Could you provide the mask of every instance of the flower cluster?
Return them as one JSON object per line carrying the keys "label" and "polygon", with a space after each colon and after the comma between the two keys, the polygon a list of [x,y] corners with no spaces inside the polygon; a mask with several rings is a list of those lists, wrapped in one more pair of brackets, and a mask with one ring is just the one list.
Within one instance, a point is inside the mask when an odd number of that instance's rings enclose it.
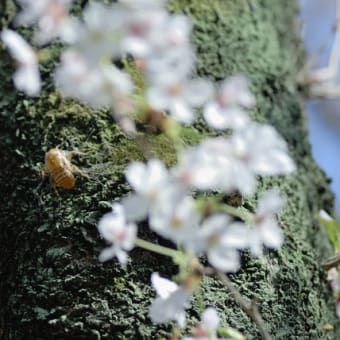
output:
{"label": "flower cluster", "polygon": [[[19,0],[23,10],[16,20],[20,24],[38,24],[33,40],[38,44],[45,44],[58,37],[66,46],[55,74],[56,85],[63,95],[93,106],[110,108],[118,122],[132,122],[132,114],[136,108],[136,87],[130,75],[117,66],[117,62],[128,59],[134,60],[144,78],[146,86],[142,95],[151,111],[168,113],[174,120],[184,124],[193,124],[199,107],[208,128],[219,130],[230,129],[231,135],[206,138],[198,144],[183,148],[179,153],[177,164],[169,168],[159,159],[150,159],[145,163],[134,161],[128,165],[125,175],[133,191],[118,203],[113,204],[112,212],[105,215],[98,223],[99,234],[110,244],[99,256],[101,262],[116,257],[123,266],[128,262],[127,252],[139,246],[175,257],[176,250],[150,244],[137,237],[137,224],[146,220],[151,230],[169,240],[191,259],[204,255],[213,269],[224,273],[235,272],[240,269],[240,251],[248,250],[254,256],[261,256],[264,247],[275,249],[283,244],[283,234],[276,221],[276,215],[284,204],[284,200],[275,188],[262,194],[255,212],[243,215],[240,209],[223,204],[216,199],[214,209],[201,209],[196,196],[208,192],[218,192],[224,196],[236,191],[247,197],[255,194],[258,176],[289,175],[296,169],[284,140],[272,126],[252,122],[246,110],[255,105],[255,99],[250,90],[247,78],[241,74],[226,79],[218,86],[214,86],[208,79],[194,78],[195,54],[190,39],[192,24],[185,15],[167,13],[165,8],[166,0],[121,0],[110,5],[90,1],[81,19],[68,15],[72,0],[41,0],[37,1]],[[183,328],[185,324],[185,311],[196,288],[190,273],[183,282],[177,284],[154,273],[151,277],[152,285],[158,295],[150,307],[149,315],[153,322],[160,323],[174,320]],[[40,90],[38,55],[19,34],[10,30],[4,30],[0,36],[18,63],[18,68],[14,76],[15,86],[29,95],[37,95]],[[218,318],[215,311],[207,310],[203,316],[200,338],[217,339]]]}
{"label": "flower cluster", "polygon": [[[208,257],[220,269],[224,271],[235,271],[239,269],[238,258],[236,250],[249,248],[254,255],[261,255],[263,244],[271,248],[278,248],[282,243],[283,237],[280,229],[275,222],[275,215],[283,205],[283,200],[276,190],[269,191],[260,199],[258,209],[253,218],[250,227],[242,222],[234,222],[228,214],[219,212],[204,218],[197,208],[188,185],[191,175],[195,176],[195,172],[201,172],[200,176],[205,182],[205,190],[214,190],[216,181],[220,179],[222,184],[222,176],[217,176],[213,169],[222,172],[221,165],[217,166],[216,162],[210,165],[209,169],[205,168],[204,159],[202,154],[201,163],[195,162],[192,167],[184,168],[180,165],[168,170],[159,159],[150,159],[147,164],[132,161],[126,171],[126,178],[135,192],[129,195],[122,200],[127,220],[137,222],[148,218],[150,228],[162,236],[182,246],[189,252],[199,254],[203,251],[207,252]],[[223,180],[232,182],[233,178],[225,174]],[[209,156],[220,158],[218,153],[214,153],[210,150]],[[227,193],[233,190],[235,186],[224,187]],[[226,164],[233,165],[236,161],[231,158]],[[234,173],[235,177],[241,177],[243,172]],[[208,186],[211,179],[213,185]],[[202,147],[198,144],[197,150]],[[245,180],[240,178],[240,183]]]}
{"label": "flower cluster", "polygon": [[[120,253],[112,251],[111,256],[117,256],[121,263],[126,264],[126,256],[122,257],[121,252],[132,248],[130,244],[134,242],[136,234],[128,232],[131,227],[143,220],[147,219],[151,230],[168,239],[192,256],[199,256],[205,254],[211,266],[220,272],[237,272],[240,267],[240,250],[248,250],[255,256],[260,256],[264,246],[269,248],[276,249],[283,244],[283,234],[276,221],[275,216],[285,202],[278,191],[273,189],[265,193],[260,197],[256,211],[248,218],[247,223],[233,219],[231,215],[221,210],[206,216],[199,209],[188,184],[188,178],[192,171],[186,170],[185,176],[182,164],[171,169],[167,169],[159,159],[151,159],[145,164],[141,162],[131,162],[126,171],[126,177],[134,192],[123,198],[120,207],[125,216],[119,220],[125,222],[126,235],[130,236],[129,247],[120,247]],[[155,273],[152,277],[153,285],[157,292],[158,296],[151,307],[149,315],[154,322],[158,323],[173,320],[177,321],[180,326],[184,326],[183,311],[189,304],[192,291],[172,283],[168,284]],[[105,228],[109,231],[116,226],[116,219],[111,216],[112,222],[107,224],[107,214],[100,222],[98,226],[102,235],[109,241],[119,246],[121,242],[121,233],[111,234],[109,238],[105,236]],[[216,174],[205,169],[205,176],[207,183]],[[231,192],[235,186],[230,186],[225,192]],[[216,189],[207,185],[204,190]],[[199,163],[195,169],[199,171]],[[235,176],[243,176],[241,172]],[[210,152],[211,157],[217,156]],[[270,170],[276,172],[274,167]],[[261,163],[259,167],[266,165]],[[197,149],[202,147],[198,144]],[[159,288],[160,284],[164,289]],[[228,161],[233,164],[233,160]]]}

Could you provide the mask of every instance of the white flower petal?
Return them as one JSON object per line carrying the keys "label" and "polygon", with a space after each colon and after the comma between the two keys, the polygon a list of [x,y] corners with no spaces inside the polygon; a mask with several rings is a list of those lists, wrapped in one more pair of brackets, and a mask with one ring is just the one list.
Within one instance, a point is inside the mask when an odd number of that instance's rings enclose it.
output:
{"label": "white flower petal", "polygon": [[151,278],[151,282],[153,287],[156,291],[158,296],[164,299],[168,298],[170,294],[176,291],[179,287],[176,283],[172,281],[162,277],[157,273],[152,273]]}
{"label": "white flower petal", "polygon": [[215,309],[216,308],[209,307],[203,312],[202,317],[202,319],[205,330],[206,329],[210,332],[215,333],[219,326],[219,322],[220,323],[218,315]]}

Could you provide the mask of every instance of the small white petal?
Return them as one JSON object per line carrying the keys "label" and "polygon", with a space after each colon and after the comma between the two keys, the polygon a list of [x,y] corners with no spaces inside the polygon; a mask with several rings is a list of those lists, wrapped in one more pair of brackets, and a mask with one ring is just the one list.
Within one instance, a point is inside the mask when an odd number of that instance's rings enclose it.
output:
{"label": "small white petal", "polygon": [[196,79],[189,81],[187,87],[185,90],[185,95],[187,100],[193,107],[197,107],[201,106],[208,100],[212,97],[214,89],[212,83],[204,79]]}
{"label": "small white petal", "polygon": [[186,124],[190,124],[193,122],[194,118],[194,113],[192,108],[182,100],[176,100],[178,101],[174,101],[169,109],[172,116],[174,116],[177,120]]}
{"label": "small white petal", "polygon": [[215,333],[219,326],[219,322],[220,323],[218,315],[215,309],[216,308],[209,307],[203,312],[202,317],[203,324],[205,329],[210,330],[208,331],[213,332]]}
{"label": "small white petal", "polygon": [[8,29],[4,29],[1,34],[1,38],[6,46],[8,47],[13,58],[17,60],[19,63],[26,64],[37,64],[37,58],[35,53],[30,45],[26,41],[23,37],[16,32]]}
{"label": "small white petal", "polygon": [[106,248],[101,252],[99,256],[99,260],[100,262],[104,262],[115,257],[116,253],[116,250],[114,246],[112,246],[107,248]]}
{"label": "small white petal", "polygon": [[239,253],[235,250],[228,248],[219,247],[210,250],[207,252],[209,263],[214,267],[219,270],[223,272],[237,272],[240,268],[240,257]]}
{"label": "small white petal", "polygon": [[151,278],[151,282],[153,287],[156,291],[158,296],[159,296],[163,299],[164,299],[168,298],[170,294],[176,291],[179,287],[176,283],[172,281],[162,277],[160,277],[158,273],[152,273]]}
{"label": "small white petal", "polygon": [[209,126],[215,129],[224,129],[228,128],[237,129],[245,128],[247,124],[248,124],[250,120],[247,114],[241,109],[236,107],[224,108],[220,107],[217,103],[211,102],[206,105],[203,112],[204,118]]}

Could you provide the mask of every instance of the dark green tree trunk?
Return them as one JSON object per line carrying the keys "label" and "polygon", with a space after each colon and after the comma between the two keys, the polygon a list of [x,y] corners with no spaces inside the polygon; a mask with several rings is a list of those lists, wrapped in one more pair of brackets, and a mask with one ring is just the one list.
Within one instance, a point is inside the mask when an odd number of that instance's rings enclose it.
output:
{"label": "dark green tree trunk", "polygon": [[[122,173],[129,160],[144,159],[139,144],[123,135],[106,111],[94,111],[75,102],[63,100],[52,87],[52,63],[43,65],[45,87],[41,98],[30,99],[14,91],[11,78],[14,66],[2,46],[0,52],[0,202],[0,339],[112,339],[165,338],[170,327],[151,325],[147,315],[147,309],[154,295],[149,282],[151,272],[157,271],[166,276],[174,275],[177,269],[166,259],[137,249],[132,252],[132,262],[124,269],[115,260],[101,265],[96,258],[105,244],[100,240],[95,223],[109,208],[109,203],[125,194],[129,190]],[[172,10],[183,11],[193,18],[195,31],[194,40],[199,55],[197,73],[218,81],[237,72],[245,73],[252,80],[252,89],[257,99],[257,105],[252,114],[254,119],[274,125],[287,141],[298,168],[294,176],[261,181],[259,192],[277,185],[288,198],[288,204],[278,219],[285,233],[285,244],[278,252],[268,252],[261,260],[244,256],[243,270],[232,278],[246,297],[256,300],[268,330],[275,339],[337,339],[336,333],[323,330],[326,323],[336,324],[333,300],[319,262],[331,254],[331,246],[315,218],[320,208],[332,209],[333,197],[328,188],[328,180],[312,159],[305,122],[304,104],[296,86],[295,77],[301,65],[301,48],[296,30],[297,6],[294,0],[173,0],[171,6]],[[45,151],[60,144],[63,149],[72,149],[74,145],[88,154],[75,161],[77,165],[89,169],[91,180],[77,178],[76,189],[56,195],[46,182],[41,185],[40,168],[43,163]],[[193,323],[199,316],[203,304],[216,306],[224,324],[232,326],[244,333],[248,339],[259,339],[259,334],[254,323],[238,306],[218,280],[208,278],[189,311]],[[160,134],[149,138],[155,154],[170,165],[174,159],[174,153],[167,138]],[[7,26],[17,10],[11,0],[0,3],[1,25]],[[202,137],[204,127],[199,125],[186,131],[185,143],[194,143]],[[251,210],[257,201],[242,202]],[[59,52],[57,44],[51,50],[57,57]],[[155,241],[155,235],[144,233],[146,237]]]}

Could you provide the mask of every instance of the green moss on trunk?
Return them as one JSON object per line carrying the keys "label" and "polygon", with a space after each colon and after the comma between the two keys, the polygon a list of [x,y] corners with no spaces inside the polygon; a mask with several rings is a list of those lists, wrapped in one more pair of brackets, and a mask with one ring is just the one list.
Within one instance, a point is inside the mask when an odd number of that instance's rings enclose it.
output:
{"label": "green moss on trunk", "polygon": [[[167,260],[140,250],[133,250],[131,263],[124,269],[115,261],[104,264],[98,263],[97,257],[104,244],[99,238],[95,225],[99,217],[108,210],[109,202],[119,198],[129,190],[123,175],[125,165],[131,160],[144,159],[141,145],[123,135],[106,111],[95,111],[71,101],[65,101],[47,85],[51,78],[49,66],[43,66],[47,86],[41,98],[29,99],[15,92],[11,82],[12,64],[5,51],[0,49],[0,155],[2,167],[0,174],[1,185],[0,238],[0,336],[6,339],[123,339],[167,337],[169,327],[151,325],[146,312],[154,294],[149,285],[150,273],[156,271],[171,276],[177,269]],[[295,29],[297,10],[295,1],[252,0],[173,0],[170,7],[174,10],[184,12],[193,18],[195,31],[194,40],[199,58],[197,73],[218,81],[237,72],[244,72],[252,80],[252,89],[257,99],[257,105],[252,113],[253,119],[274,124],[287,141],[298,166],[298,172],[293,176],[262,181],[258,192],[277,185],[288,197],[288,204],[278,218],[286,236],[284,246],[278,252],[268,252],[264,258],[257,260],[244,256],[243,270],[232,278],[244,295],[257,300],[268,329],[275,339],[336,339],[335,332],[326,332],[322,327],[327,323],[336,324],[333,302],[325,281],[325,274],[319,267],[320,260],[331,254],[330,244],[314,218],[320,208],[332,208],[333,197],[328,188],[328,180],[312,159],[308,140],[302,99],[296,89],[295,78],[298,69],[301,52]],[[45,151],[59,144],[64,149],[72,149],[74,145],[88,154],[75,160],[76,164],[89,170],[91,180],[78,179],[74,190],[56,195],[46,183],[41,184],[40,171]],[[192,324],[201,312],[202,302],[216,306],[225,324],[237,328],[250,339],[258,339],[259,335],[253,322],[244,314],[217,280],[207,278],[202,289],[189,312]],[[169,164],[174,162],[174,151],[166,137],[159,135],[149,138],[155,154]],[[9,0],[1,6],[2,23],[6,24],[14,15],[13,3]],[[202,125],[187,130],[185,143],[195,142],[203,136]],[[253,209],[257,197],[244,203],[248,209]],[[148,239],[156,239],[151,233]]]}

